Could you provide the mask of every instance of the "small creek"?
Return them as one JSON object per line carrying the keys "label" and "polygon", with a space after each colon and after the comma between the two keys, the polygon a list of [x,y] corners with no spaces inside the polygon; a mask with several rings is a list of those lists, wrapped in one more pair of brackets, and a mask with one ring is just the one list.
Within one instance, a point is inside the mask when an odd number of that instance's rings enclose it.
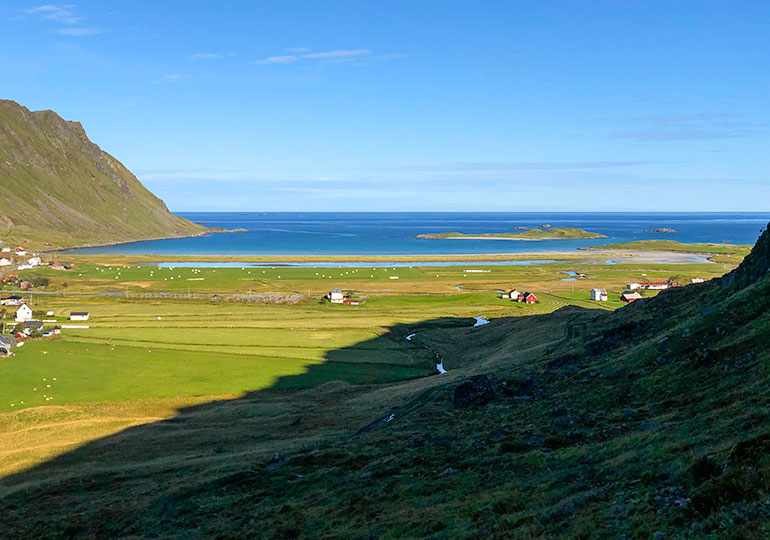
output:
{"label": "small creek", "polygon": [[[438,361],[436,368],[439,374],[447,373],[447,371],[444,367],[443,360],[436,351],[433,351],[435,357]],[[477,327],[489,324],[490,321],[486,320],[483,315],[474,317],[475,321],[473,327]],[[413,333],[406,336],[405,339],[408,341],[412,341],[417,334],[418,333]],[[427,345],[422,345],[426,348],[428,348]]]}

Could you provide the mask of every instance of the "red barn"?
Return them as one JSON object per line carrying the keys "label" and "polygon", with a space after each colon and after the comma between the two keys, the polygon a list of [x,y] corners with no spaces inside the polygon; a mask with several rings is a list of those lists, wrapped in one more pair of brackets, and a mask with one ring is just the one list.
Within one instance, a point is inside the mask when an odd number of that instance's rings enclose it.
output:
{"label": "red barn", "polygon": [[535,294],[529,292],[525,292],[521,294],[520,294],[518,298],[518,302],[523,302],[527,304],[533,304],[538,302],[538,300]]}

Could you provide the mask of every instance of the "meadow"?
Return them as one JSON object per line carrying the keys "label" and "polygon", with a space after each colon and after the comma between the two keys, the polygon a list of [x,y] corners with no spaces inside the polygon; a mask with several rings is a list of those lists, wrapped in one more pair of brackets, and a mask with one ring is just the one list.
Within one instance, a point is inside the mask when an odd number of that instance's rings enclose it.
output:
{"label": "meadow", "polygon": [[[21,278],[46,277],[51,283],[45,288],[28,294],[30,305],[39,314],[50,311],[61,325],[72,311],[89,311],[88,328],[66,328],[56,338],[28,339],[12,358],[0,359],[0,476],[35,465],[81,444],[141,424],[175,416],[177,409],[193,404],[233,399],[258,390],[310,389],[338,381],[350,385],[373,385],[436,376],[436,351],[447,357],[452,352],[421,342],[419,332],[442,327],[472,326],[477,315],[487,319],[548,313],[569,305],[608,310],[623,306],[617,297],[629,281],[718,276],[732,267],[727,263],[699,264],[589,264],[584,260],[527,266],[486,266],[473,263],[455,267],[323,268],[159,268],[150,262],[97,257],[78,257],[74,270],[60,272],[46,267],[19,272]],[[229,295],[236,293],[295,295],[293,302],[237,303]],[[498,291],[512,288],[536,292],[540,303],[530,306],[500,299]],[[360,306],[332,305],[322,298],[334,286],[361,300]],[[590,302],[587,292],[593,287],[607,287],[611,302]],[[149,298],[129,296],[159,293],[180,296]],[[585,273],[586,278],[571,277],[567,272]],[[418,339],[404,339],[414,332]]]}

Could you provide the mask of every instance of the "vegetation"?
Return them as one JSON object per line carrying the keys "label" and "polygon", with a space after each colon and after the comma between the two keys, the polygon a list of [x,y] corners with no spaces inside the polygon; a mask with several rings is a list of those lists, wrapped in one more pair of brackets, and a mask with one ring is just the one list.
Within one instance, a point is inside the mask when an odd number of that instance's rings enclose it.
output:
{"label": "vegetation", "polygon": [[605,235],[588,231],[579,228],[559,227],[547,228],[534,228],[518,232],[510,233],[461,233],[457,232],[441,233],[420,234],[415,238],[428,239],[497,239],[520,240],[542,240],[565,239],[594,239],[609,238]]}
{"label": "vegetation", "polygon": [[204,234],[205,228],[171,214],[162,201],[153,195],[118,161],[90,141],[79,123],[65,121],[52,111],[32,112],[12,101],[0,99],[0,185],[2,189],[3,210],[0,216],[0,237],[6,245],[20,244],[24,240],[29,240],[29,247],[63,247],[94,243],[111,243],[146,239]]}
{"label": "vegetation", "polygon": [[[198,269],[206,280],[186,282],[188,269],[114,268],[79,261],[77,270],[66,274],[70,289],[104,292],[125,276],[151,282],[144,290],[180,291],[187,287],[300,291],[305,299],[293,305],[249,304],[197,299],[129,300],[117,295],[47,295],[33,298],[61,318],[75,305],[92,313],[89,329],[63,333],[58,340],[29,340],[0,370],[0,395],[13,395],[15,406],[0,404],[0,529],[10,536],[315,537],[654,537],[762,537],[770,534],[770,387],[767,376],[770,365],[770,235],[766,232],[741,266],[721,279],[665,291],[620,309],[587,301],[587,289],[599,285],[616,294],[626,281],[712,275],[733,265],[587,264],[578,268],[588,277],[563,283],[568,265],[476,268],[491,272],[467,273],[462,267],[398,269],[400,280],[390,280],[393,269],[260,269],[257,279],[240,269]],[[360,307],[327,304],[314,295],[334,284],[366,297]],[[496,298],[494,288],[502,284],[537,292],[540,304],[525,306]],[[40,403],[33,384],[50,384],[54,402]],[[475,328],[471,317],[485,314],[491,323]],[[448,373],[436,375],[432,364],[440,358]],[[52,274],[49,289],[56,293],[60,284]]]}
{"label": "vegetation", "polygon": [[634,241],[581,248],[585,250],[605,250],[660,251],[717,254],[736,254],[742,257],[748,254],[751,250],[751,246],[727,244],[703,243],[682,243],[671,240],[644,240],[640,241]]}

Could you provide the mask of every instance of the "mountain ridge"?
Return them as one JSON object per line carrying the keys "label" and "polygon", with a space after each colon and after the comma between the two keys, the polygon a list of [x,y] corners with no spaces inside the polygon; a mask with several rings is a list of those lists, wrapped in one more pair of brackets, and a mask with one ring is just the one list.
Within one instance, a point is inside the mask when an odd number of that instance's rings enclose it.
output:
{"label": "mountain ridge", "polygon": [[32,111],[12,100],[0,100],[0,199],[3,209],[0,225],[0,235],[8,242],[18,242],[28,238],[33,245],[49,243],[58,247],[69,247],[97,243],[116,243],[149,239],[177,237],[205,234],[206,228],[172,214],[163,201],[151,193],[120,161],[91,141],[81,123],[65,120],[52,110]]}

